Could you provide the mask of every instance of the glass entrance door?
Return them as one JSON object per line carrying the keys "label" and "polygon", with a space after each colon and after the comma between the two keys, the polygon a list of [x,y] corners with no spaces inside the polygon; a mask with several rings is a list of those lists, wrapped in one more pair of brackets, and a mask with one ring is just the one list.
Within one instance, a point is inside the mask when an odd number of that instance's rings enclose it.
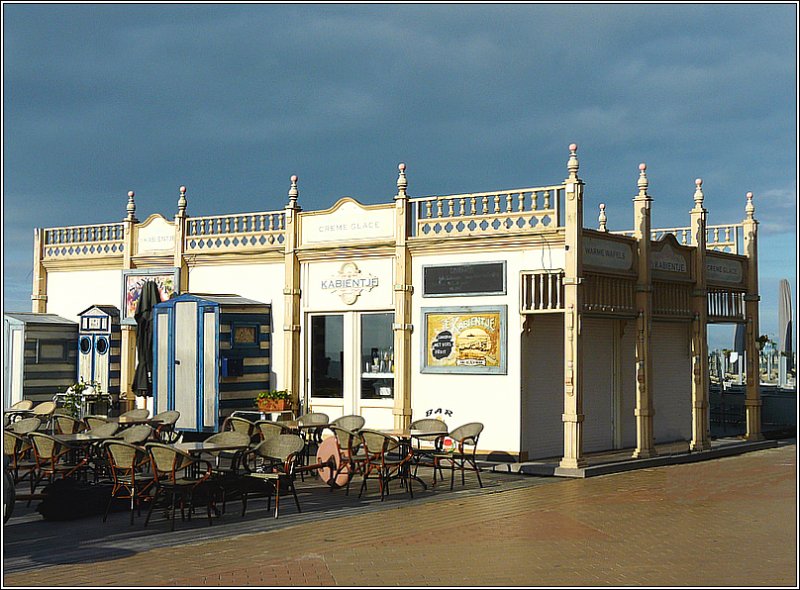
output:
{"label": "glass entrance door", "polygon": [[373,428],[391,428],[393,424],[392,409],[394,401],[394,358],[392,325],[394,314],[390,312],[345,312],[347,313],[309,315],[307,321],[308,330],[307,347],[307,408],[328,414],[331,419],[348,414],[362,415],[367,421],[367,426]]}

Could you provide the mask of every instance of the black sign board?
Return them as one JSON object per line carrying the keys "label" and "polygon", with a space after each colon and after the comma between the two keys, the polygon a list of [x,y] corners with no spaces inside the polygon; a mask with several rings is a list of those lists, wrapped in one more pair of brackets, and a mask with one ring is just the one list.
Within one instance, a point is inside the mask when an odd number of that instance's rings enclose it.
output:
{"label": "black sign board", "polygon": [[423,266],[423,296],[432,297],[443,296],[486,295],[502,295],[506,293],[505,278],[505,261],[499,262],[473,263],[454,265]]}

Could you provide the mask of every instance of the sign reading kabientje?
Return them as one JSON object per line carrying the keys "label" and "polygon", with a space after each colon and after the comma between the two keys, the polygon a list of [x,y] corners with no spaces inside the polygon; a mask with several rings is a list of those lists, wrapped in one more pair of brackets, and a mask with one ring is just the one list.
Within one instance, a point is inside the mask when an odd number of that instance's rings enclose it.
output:
{"label": "sign reading kabientje", "polygon": [[424,325],[423,344],[424,355],[422,372],[433,373],[493,373],[506,374],[506,336],[505,332],[506,306],[482,306],[471,307],[423,308]]}

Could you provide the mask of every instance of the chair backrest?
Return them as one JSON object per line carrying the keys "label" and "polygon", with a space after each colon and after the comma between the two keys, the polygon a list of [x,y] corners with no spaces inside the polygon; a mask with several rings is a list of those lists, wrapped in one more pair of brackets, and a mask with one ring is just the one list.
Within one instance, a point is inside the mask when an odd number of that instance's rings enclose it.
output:
{"label": "chair backrest", "polygon": [[123,430],[120,434],[121,439],[125,442],[132,445],[143,444],[149,439],[151,439],[154,431],[148,424],[140,424],[129,427]]}
{"label": "chair backrest", "polygon": [[298,418],[298,423],[305,426],[312,425],[319,425],[321,426],[329,424],[329,415],[322,413],[308,413],[303,415]]}
{"label": "chair backrest", "polygon": [[120,415],[120,417],[135,419],[145,419],[149,417],[150,413],[149,409],[143,408],[136,408],[125,412]]}
{"label": "chair backrest", "polygon": [[38,404],[32,408],[32,413],[37,416],[45,416],[49,417],[53,414],[56,408],[55,402],[51,401],[46,401]]}
{"label": "chair backrest", "polygon": [[3,450],[4,454],[15,459],[27,448],[30,448],[30,444],[26,438],[8,430],[4,430],[4,437]]}
{"label": "chair backrest", "polygon": [[153,420],[160,420],[159,427],[172,426],[177,422],[180,417],[180,412],[176,410],[169,410],[167,411],[161,412],[153,416]]}
{"label": "chair backrest", "polygon": [[274,436],[282,434],[284,431],[284,427],[278,423],[266,420],[260,420],[255,423],[256,430],[257,430],[263,440],[270,436]]}
{"label": "chair backrest", "polygon": [[141,447],[127,442],[116,440],[111,440],[104,443],[109,461],[113,474],[118,471],[131,472],[141,465],[142,461],[147,455],[146,451]]}
{"label": "chair backrest", "polygon": [[255,427],[254,423],[244,418],[237,416],[228,416],[223,423],[222,431],[236,431],[246,433],[248,437],[252,436]]}
{"label": "chair backrest", "polygon": [[189,454],[169,445],[152,442],[146,444],[145,447],[151,459],[152,466],[157,479],[166,479],[170,481],[174,481],[178,477],[178,473],[194,464],[195,460]]}
{"label": "chair backrest", "polygon": [[83,419],[84,422],[89,429],[93,429],[102,424],[106,424],[111,422],[107,417],[99,416],[85,416]]}
{"label": "chair backrest", "polygon": [[255,449],[255,454],[262,457],[272,459],[279,460],[284,463],[293,455],[297,456],[304,448],[304,442],[300,436],[295,434],[281,434],[274,436],[270,436],[260,443]]}
{"label": "chair backrest", "polygon": [[356,431],[361,429],[365,424],[365,420],[362,416],[356,415],[344,415],[332,421],[330,425],[335,426],[351,431]]}
{"label": "chair backrest", "polygon": [[31,416],[33,417],[24,418],[11,424],[10,429],[13,432],[17,434],[27,434],[35,431],[41,426],[42,421],[39,417]]}
{"label": "chair backrest", "polygon": [[119,425],[115,423],[111,422],[107,422],[98,425],[88,431],[88,434],[99,436],[111,436],[115,434],[119,429]]}
{"label": "chair backrest", "polygon": [[39,432],[32,432],[28,434],[31,441],[36,458],[37,464],[49,461],[55,461],[64,448],[64,445],[51,436],[47,434]]}
{"label": "chair backrest", "polygon": [[[205,441],[206,443],[219,444],[226,444],[248,446],[250,442],[250,437],[245,433],[240,431],[232,430],[230,431],[225,431],[214,434],[208,437]],[[214,450],[212,454],[216,453]]]}
{"label": "chair backrest", "polygon": [[424,435],[417,437],[427,440],[436,438],[437,435],[442,434],[447,434],[449,430],[447,425],[444,421],[434,418],[424,418],[413,421],[410,425],[410,429],[422,431],[427,433],[431,433],[430,437]]}
{"label": "chair backrest", "polygon": [[483,423],[476,422],[469,423],[459,426],[449,433],[449,437],[456,441],[462,441],[466,444],[471,445],[477,445],[478,439],[484,427]]}
{"label": "chair backrest", "polygon": [[19,410],[30,410],[33,406],[33,400],[23,399],[11,405],[10,409]]}
{"label": "chair backrest", "polygon": [[385,455],[398,449],[400,445],[399,441],[395,438],[380,432],[366,429],[359,432],[365,448],[366,453],[368,458],[373,460],[376,458],[383,460]]}
{"label": "chair backrest", "polygon": [[329,428],[334,434],[340,454],[345,453],[350,456],[354,455],[363,443],[360,433],[332,424]]}
{"label": "chair backrest", "polygon": [[84,423],[79,420],[67,415],[57,414],[53,416],[54,429],[57,434],[73,434],[81,431],[84,427]]}

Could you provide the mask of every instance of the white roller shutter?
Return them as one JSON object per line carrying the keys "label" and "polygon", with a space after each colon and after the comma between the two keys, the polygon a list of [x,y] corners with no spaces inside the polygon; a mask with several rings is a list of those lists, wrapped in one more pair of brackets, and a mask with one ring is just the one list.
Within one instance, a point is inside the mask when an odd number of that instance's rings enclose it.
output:
{"label": "white roller shutter", "polygon": [[585,417],[583,424],[583,452],[590,452],[606,450],[613,448],[613,416],[614,327],[613,320],[593,318],[583,318],[582,323],[583,347],[583,413]]}
{"label": "white roller shutter", "polygon": [[653,322],[651,348],[653,355],[653,383],[654,389],[653,402],[655,411],[654,422],[654,437],[656,443],[691,439],[691,398],[692,382],[689,333],[689,323]]}

